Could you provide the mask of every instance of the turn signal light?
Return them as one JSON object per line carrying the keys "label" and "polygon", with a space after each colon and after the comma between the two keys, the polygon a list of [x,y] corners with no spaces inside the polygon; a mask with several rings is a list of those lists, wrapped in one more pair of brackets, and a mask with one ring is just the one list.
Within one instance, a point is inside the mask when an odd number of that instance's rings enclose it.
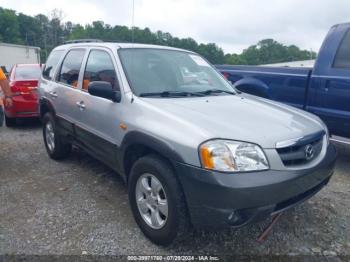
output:
{"label": "turn signal light", "polygon": [[200,151],[202,163],[203,167],[204,167],[208,169],[214,169],[214,162],[210,151],[207,147],[203,146],[202,146]]}

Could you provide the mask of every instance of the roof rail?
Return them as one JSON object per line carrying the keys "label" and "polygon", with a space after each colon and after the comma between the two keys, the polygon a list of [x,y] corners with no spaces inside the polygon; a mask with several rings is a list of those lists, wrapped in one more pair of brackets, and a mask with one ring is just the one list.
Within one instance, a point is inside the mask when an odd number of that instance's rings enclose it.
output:
{"label": "roof rail", "polygon": [[100,42],[104,42],[102,40],[98,39],[76,39],[74,40],[69,40],[64,42],[64,44],[82,43]]}

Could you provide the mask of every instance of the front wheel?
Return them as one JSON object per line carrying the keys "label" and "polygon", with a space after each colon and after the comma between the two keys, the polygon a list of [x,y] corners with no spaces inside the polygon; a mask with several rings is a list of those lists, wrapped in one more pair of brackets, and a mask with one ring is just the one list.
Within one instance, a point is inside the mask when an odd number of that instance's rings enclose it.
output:
{"label": "front wheel", "polygon": [[70,153],[72,149],[72,145],[63,141],[63,139],[56,127],[56,122],[55,124],[54,118],[51,113],[46,113],[43,119],[43,136],[46,149],[48,154],[49,154],[50,158],[57,160],[62,159],[68,156]]}
{"label": "front wheel", "polygon": [[148,155],[137,160],[133,166],[131,171],[128,185],[129,189],[129,199],[134,218],[144,234],[153,242],[160,245],[168,245],[175,241],[179,241],[189,233],[190,225],[189,218],[183,193],[179,183],[176,178],[172,169],[166,161],[156,155]]}

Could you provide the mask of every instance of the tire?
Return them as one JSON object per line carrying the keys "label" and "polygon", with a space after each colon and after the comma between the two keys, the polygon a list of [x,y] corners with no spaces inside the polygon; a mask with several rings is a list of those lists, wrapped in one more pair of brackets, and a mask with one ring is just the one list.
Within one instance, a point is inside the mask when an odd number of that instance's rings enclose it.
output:
{"label": "tire", "polygon": [[[134,164],[131,170],[129,179],[128,188],[129,199],[131,207],[135,220],[145,236],[149,238],[155,244],[166,246],[174,242],[179,242],[186,236],[188,236],[191,227],[184,196],[182,189],[172,169],[168,163],[160,157],[156,155],[147,155],[137,160]],[[159,228],[152,227],[146,220],[141,213],[141,209],[137,203],[137,199],[143,199],[143,201],[147,202],[144,192],[140,197],[139,185],[144,181],[148,181],[148,185],[157,184],[152,181],[156,181],[157,179],[162,188],[158,193],[158,197],[159,203],[164,202],[164,198],[166,199],[168,208],[167,216],[159,211],[159,220],[163,221],[163,225]],[[152,213],[148,205],[149,212],[146,215]],[[157,207],[157,211],[162,209]],[[147,177],[149,175],[154,177]]]}
{"label": "tire", "polygon": [[43,118],[43,133],[44,143],[48,154],[52,159],[57,160],[63,159],[69,156],[72,150],[72,145],[63,141],[63,139],[56,127],[56,123],[52,114],[47,112]]}
{"label": "tire", "polygon": [[17,124],[16,118],[10,118],[5,115],[5,123],[7,127],[15,127]]}
{"label": "tire", "polygon": [[4,126],[3,125],[4,119],[4,115],[3,108],[0,104],[0,127]]}

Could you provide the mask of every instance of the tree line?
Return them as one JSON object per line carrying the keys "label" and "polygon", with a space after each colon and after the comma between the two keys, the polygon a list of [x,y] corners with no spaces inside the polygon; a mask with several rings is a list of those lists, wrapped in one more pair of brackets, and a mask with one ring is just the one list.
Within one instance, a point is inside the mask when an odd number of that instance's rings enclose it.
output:
{"label": "tree line", "polygon": [[0,8],[0,42],[37,46],[41,48],[41,58],[44,63],[49,53],[54,47],[63,43],[68,40],[92,38],[105,41],[122,42],[130,42],[163,45],[186,49],[196,52],[208,59],[212,64],[230,64],[253,65],[265,64],[301,60],[306,60],[316,56],[316,53],[301,49],[294,45],[286,46],[272,39],[265,39],[256,44],[249,47],[240,54],[225,54],[222,48],[214,43],[197,43],[192,37],[184,38],[176,37],[167,32],[159,31],[153,32],[147,27],[143,29],[136,27],[130,28],[126,26],[118,25],[112,26],[101,21],[96,21],[86,25],[76,24],[69,21],[63,22],[62,16],[62,11],[55,9],[48,16],[41,14],[34,16],[30,16],[8,9]]}

